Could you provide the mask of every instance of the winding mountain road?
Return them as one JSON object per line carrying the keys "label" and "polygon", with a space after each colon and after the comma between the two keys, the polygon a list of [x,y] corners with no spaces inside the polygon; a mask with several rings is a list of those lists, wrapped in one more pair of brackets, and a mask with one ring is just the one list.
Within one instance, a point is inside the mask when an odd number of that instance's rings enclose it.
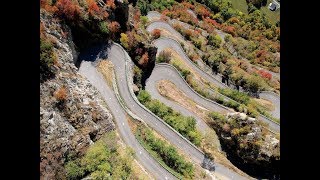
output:
{"label": "winding mountain road", "polygon": [[116,97],[114,92],[108,87],[103,77],[96,69],[92,64],[92,62],[83,60],[81,64],[79,69],[79,73],[88,79],[93,86],[96,87],[104,99],[108,106],[108,108],[111,112],[117,125],[117,129],[125,143],[132,148],[133,148],[136,153],[136,158],[142,165],[151,175],[157,179],[177,179],[159,164],[139,143],[131,131],[127,121],[126,113],[121,106],[118,101]]}
{"label": "winding mountain road", "polygon": [[[183,40],[187,42],[184,37],[166,22],[162,21],[159,20],[161,15],[161,14],[155,11],[149,11],[147,15],[147,16],[151,22],[146,29],[149,33],[155,29],[163,29],[171,33],[176,41],[180,41]],[[266,91],[259,94],[260,97],[267,100],[272,102],[275,106],[275,110],[270,112],[275,118],[280,118],[280,96],[272,92]],[[212,82],[216,82],[217,79],[220,83],[222,79],[223,78],[219,74],[217,75],[210,73],[211,78],[209,77],[210,78]],[[195,71],[202,71],[201,75],[208,74],[208,72],[206,72],[200,68],[198,67],[190,60],[190,62],[185,61],[189,64],[189,63],[193,63],[191,64],[196,67]],[[216,29],[215,30],[219,36],[220,36],[223,40],[226,34],[226,33],[220,30]],[[265,71],[269,72],[275,77],[279,79],[280,78],[280,74],[279,73],[275,73],[264,69]],[[181,47],[176,49],[181,49],[183,50],[178,50],[180,55],[185,53],[184,52],[184,51],[179,44],[175,43],[177,44],[176,47],[180,46]],[[222,86],[227,87],[229,87],[222,83],[221,83],[216,85],[220,86],[222,84]],[[258,69],[263,69],[255,65],[250,65]],[[210,72],[209,68],[204,68],[207,69],[205,70]],[[206,75],[202,77],[208,78],[207,75]],[[169,20],[169,22],[173,22],[173,20]],[[215,80],[212,81],[213,76]],[[189,60],[188,56],[186,60]],[[205,67],[202,64],[201,67]],[[181,56],[185,56],[187,55],[183,55]],[[187,23],[182,23],[185,24]],[[180,52],[182,51],[183,53]]]}
{"label": "winding mountain road", "polygon": [[[184,51],[178,42],[170,38],[162,37],[160,38],[155,40],[153,43],[158,49],[157,53],[159,53],[165,49],[169,48],[173,50],[179,54],[189,66],[193,68],[196,72],[197,73],[210,82],[213,83],[219,87],[224,88],[228,88],[228,86],[224,84],[223,83],[207,73],[203,71],[192,62],[184,52]],[[259,119],[260,119],[269,125],[269,128],[273,131],[280,132],[280,125],[262,115],[259,115]],[[279,101],[279,100],[276,96],[272,94],[274,96],[272,97],[265,96],[268,98],[274,99],[275,101]],[[220,108],[219,112],[223,112],[223,110],[221,110],[226,108]],[[209,102],[212,104],[213,101]],[[264,94],[268,94],[270,93],[266,93]]]}
{"label": "winding mountain road", "polygon": [[[127,107],[135,114],[140,116],[149,126],[155,130],[165,138],[171,143],[180,149],[191,158],[192,161],[200,165],[208,160],[205,157],[203,152],[196,147],[189,141],[182,136],[168,125],[162,120],[156,116],[150,111],[138,102],[132,91],[132,62],[126,51],[122,47],[118,45],[112,45],[110,49],[108,49],[108,59],[111,60],[115,67],[115,73],[117,77],[117,81],[119,88],[120,94],[124,101]],[[221,164],[215,163],[215,173],[220,174],[229,179],[248,179],[233,171]]]}
{"label": "winding mountain road", "polygon": [[[167,78],[165,78],[171,75],[160,77],[158,75],[162,76],[162,72],[158,73],[159,72],[152,72],[151,76],[147,79],[146,84],[145,90],[149,92],[152,96],[153,99],[157,99],[173,109],[181,113],[182,115],[187,116],[191,116],[195,118],[196,119],[197,127],[199,130],[204,131],[207,129],[210,129],[210,127],[199,117],[195,114],[191,112],[179,104],[175,103],[175,102],[168,99],[162,96],[158,91],[157,87],[157,83],[161,80],[170,80]],[[158,69],[158,65],[157,64],[154,70]],[[171,74],[175,72],[169,72]],[[171,83],[172,81],[172,79],[170,79]],[[173,83],[176,85],[178,84]],[[174,77],[174,76],[175,75],[171,76]]]}
{"label": "winding mountain road", "polygon": [[[172,66],[168,64],[162,63],[156,65],[152,73],[148,79],[146,83],[146,90],[149,91],[152,96],[158,97],[161,101],[166,98],[159,98],[160,95],[156,88],[156,83],[161,80],[168,80],[172,82],[182,91],[196,103],[199,105],[204,107],[209,110],[222,113],[233,112],[233,110],[217,103],[216,102],[209,99],[205,98],[193,90],[181,76],[178,71]],[[278,125],[272,121],[269,120],[264,118],[263,116],[259,116],[258,120],[259,119],[269,124],[269,128],[274,131],[279,132],[280,130]],[[164,102],[167,103],[167,101]]]}

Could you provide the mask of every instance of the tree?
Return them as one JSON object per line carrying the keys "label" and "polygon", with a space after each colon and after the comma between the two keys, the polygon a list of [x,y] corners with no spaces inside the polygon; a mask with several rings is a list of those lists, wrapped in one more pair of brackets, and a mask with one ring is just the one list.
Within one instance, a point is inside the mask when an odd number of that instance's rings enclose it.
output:
{"label": "tree", "polygon": [[226,8],[222,10],[221,13],[222,16],[225,21],[226,21],[237,14],[236,13],[234,10],[235,9],[229,8],[226,9]]}
{"label": "tree", "polygon": [[85,173],[83,168],[79,166],[77,162],[75,161],[71,161],[67,163],[65,167],[66,169],[67,174],[66,172],[67,178],[72,180],[81,179],[79,178],[83,177],[84,173]]}
{"label": "tree", "polygon": [[121,37],[120,38],[120,42],[123,47],[127,49],[129,49],[129,43],[128,45],[129,40],[127,35],[125,33],[121,33],[120,35]]}
{"label": "tree", "polygon": [[145,16],[146,14],[147,16],[147,13],[151,10],[151,6],[150,6],[148,1],[144,0],[138,0],[137,5],[137,6],[140,10],[141,14]]}
{"label": "tree", "polygon": [[221,61],[220,57],[215,55],[211,55],[208,59],[208,63],[210,67],[211,67],[213,72],[216,74],[217,74],[219,66]]}
{"label": "tree", "polygon": [[251,3],[248,4],[248,9],[247,9],[249,14],[257,10],[257,8]]}
{"label": "tree", "polygon": [[155,29],[151,32],[153,33],[151,33],[154,38],[155,39],[159,38],[161,34],[161,30],[159,29]]}
{"label": "tree", "polygon": [[190,29],[188,29],[184,31],[184,34],[187,40],[191,40],[191,35],[192,37],[193,33]]}
{"label": "tree", "polygon": [[263,89],[263,85],[261,79],[259,77],[252,75],[253,76],[248,76],[250,77],[246,79],[245,88],[254,93],[258,92],[259,90]]}
{"label": "tree", "polygon": [[141,57],[138,63],[144,67],[146,67],[149,61],[149,57],[148,52],[145,52]]}
{"label": "tree", "polygon": [[208,40],[208,44],[209,44],[216,48],[219,48],[222,41],[222,39],[216,34],[210,34]]}
{"label": "tree", "polygon": [[111,33],[112,37],[113,36],[118,32],[120,28],[120,24],[116,21],[112,21],[109,25],[109,29]]}
{"label": "tree", "polygon": [[255,7],[260,8],[261,6],[265,6],[267,4],[267,0],[247,0],[245,1],[249,4],[253,4]]}
{"label": "tree", "polygon": [[97,5],[95,0],[86,0],[88,7],[88,11],[90,16],[95,17],[97,14],[98,16],[98,14],[100,10],[98,6],[99,5]]}
{"label": "tree", "polygon": [[210,12],[210,11],[205,8],[205,7],[201,5],[197,5],[195,9],[195,13],[199,15],[198,17],[203,17],[204,18],[209,17],[211,13]]}
{"label": "tree", "polygon": [[115,9],[116,7],[116,6],[114,2],[114,0],[106,0],[106,5],[108,8]]}
{"label": "tree", "polygon": [[229,66],[227,66],[225,70],[224,70],[222,74],[224,79],[225,79],[227,84],[229,84],[229,80],[228,82],[230,76],[232,73],[232,68]]}
{"label": "tree", "polygon": [[99,26],[101,33],[105,34],[109,34],[109,31],[107,22],[103,21],[99,23]]}
{"label": "tree", "polygon": [[58,15],[65,17],[66,19],[71,21],[76,19],[79,18],[80,14],[80,8],[74,1],[70,0],[58,0],[56,4],[56,6],[58,9]]}

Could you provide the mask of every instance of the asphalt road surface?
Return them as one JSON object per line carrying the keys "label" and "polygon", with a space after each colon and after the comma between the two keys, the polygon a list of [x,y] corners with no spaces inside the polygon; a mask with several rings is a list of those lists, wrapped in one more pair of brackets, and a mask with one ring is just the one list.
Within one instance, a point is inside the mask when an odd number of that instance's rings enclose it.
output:
{"label": "asphalt road surface", "polygon": [[96,87],[104,99],[108,106],[108,108],[111,112],[117,125],[117,129],[125,143],[132,148],[135,152],[136,158],[139,162],[151,175],[157,179],[177,179],[173,175],[166,170],[155,160],[153,158],[139,143],[131,131],[126,118],[126,112],[122,108],[117,99],[114,92],[111,89],[106,83],[103,77],[96,69],[92,64],[92,62],[88,61],[82,61],[79,69],[79,73],[88,79],[93,86]]}

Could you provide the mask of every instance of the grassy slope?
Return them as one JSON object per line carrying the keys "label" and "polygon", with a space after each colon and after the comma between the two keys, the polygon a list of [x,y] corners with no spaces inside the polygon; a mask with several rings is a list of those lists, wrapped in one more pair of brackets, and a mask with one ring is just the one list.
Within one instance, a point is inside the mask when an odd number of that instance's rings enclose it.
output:
{"label": "grassy slope", "polygon": [[273,2],[271,1],[273,0],[268,0],[267,5],[268,6],[265,6],[261,7],[261,12],[265,13],[267,18],[273,23],[276,23],[280,16],[280,9],[278,9],[275,11],[270,11],[268,8],[269,3]]}
{"label": "grassy slope", "polygon": [[246,1],[247,0],[230,0],[234,9],[237,9],[241,11],[246,14],[248,14],[247,7],[248,7]]}
{"label": "grassy slope", "polygon": [[[267,5],[260,8],[261,12],[265,13],[267,18],[273,23],[276,23],[280,16],[280,9],[278,9],[275,11],[270,11],[268,8],[269,3],[273,2],[271,1],[273,0],[268,0]],[[246,1],[247,0],[230,0],[234,9],[237,9],[241,11],[246,14],[248,13],[247,8],[248,7]]]}

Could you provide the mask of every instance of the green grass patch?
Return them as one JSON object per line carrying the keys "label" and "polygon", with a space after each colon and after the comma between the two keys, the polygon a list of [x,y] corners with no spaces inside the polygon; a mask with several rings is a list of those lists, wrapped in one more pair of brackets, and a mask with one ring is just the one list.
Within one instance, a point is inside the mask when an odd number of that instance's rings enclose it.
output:
{"label": "green grass patch", "polygon": [[274,24],[279,20],[280,16],[280,9],[278,9],[274,11],[269,10],[268,5],[269,7],[269,5],[272,1],[273,0],[268,0],[267,5],[262,7],[261,7],[260,11],[264,13],[268,19],[269,20],[270,20],[272,24]]}
{"label": "green grass patch", "polygon": [[233,4],[232,5],[233,8],[238,10],[246,14],[248,14],[248,10],[247,12],[248,7],[246,1],[247,0],[231,0],[229,1]]}

